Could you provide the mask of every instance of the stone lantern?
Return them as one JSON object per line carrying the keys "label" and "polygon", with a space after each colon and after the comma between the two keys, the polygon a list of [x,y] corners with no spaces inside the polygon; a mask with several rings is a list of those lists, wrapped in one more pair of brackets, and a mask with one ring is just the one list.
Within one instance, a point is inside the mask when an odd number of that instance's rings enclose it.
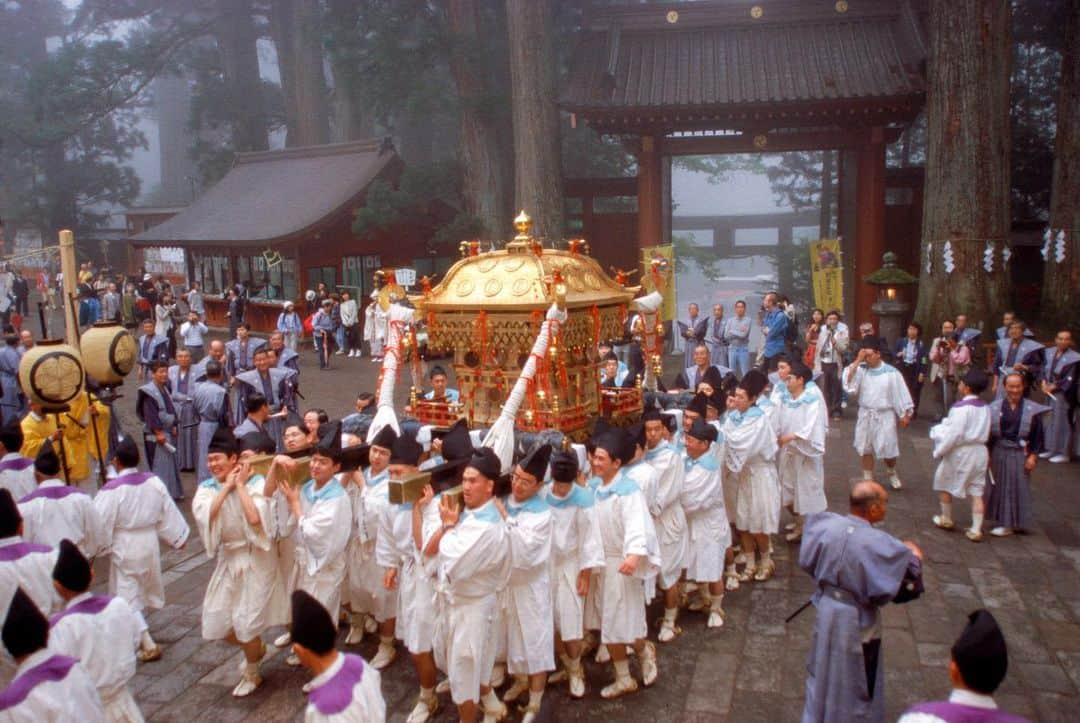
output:
{"label": "stone lantern", "polygon": [[904,323],[911,308],[910,304],[900,299],[899,288],[912,285],[918,282],[917,278],[896,265],[897,255],[892,252],[886,252],[883,256],[883,267],[863,277],[865,281],[877,287],[879,291],[878,298],[871,307],[871,311],[880,318],[878,335],[887,341],[890,349],[894,347],[898,339],[905,335]]}

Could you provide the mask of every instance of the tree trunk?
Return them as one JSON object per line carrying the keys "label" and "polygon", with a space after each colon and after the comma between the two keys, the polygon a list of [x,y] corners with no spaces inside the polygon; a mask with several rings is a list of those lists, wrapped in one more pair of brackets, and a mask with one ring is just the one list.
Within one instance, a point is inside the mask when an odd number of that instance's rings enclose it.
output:
{"label": "tree trunk", "polygon": [[329,118],[321,39],[319,33],[319,5],[317,0],[272,0],[270,8],[271,29],[277,53],[287,129],[286,145],[290,147],[326,144],[329,140]]}
{"label": "tree trunk", "polygon": [[[1051,242],[1047,250],[1042,297],[1041,313],[1045,323],[1043,337],[1047,338],[1060,327],[1076,328],[1080,315],[1080,202],[1080,138],[1080,7],[1080,0],[1068,0],[1065,38],[1059,96],[1057,103],[1057,122],[1050,216]],[[1057,238],[1063,232],[1063,260],[1057,261]]]}
{"label": "tree trunk", "polygon": [[[1009,0],[932,0],[930,7],[930,51],[927,100],[928,136],[919,297],[916,315],[926,328],[937,328],[943,319],[967,313],[971,324],[991,329],[1009,300],[1010,281],[1002,263],[1010,228],[1010,174],[1009,61],[1012,50]],[[984,255],[989,243],[993,250],[993,268],[989,273],[984,269]],[[946,244],[952,257],[952,271],[947,270]],[[928,258],[933,267],[927,273]]]}
{"label": "tree trunk", "polygon": [[222,57],[226,85],[231,101],[231,118],[233,148],[237,151],[258,151],[268,149],[268,134],[258,61],[257,45],[258,36],[252,14],[251,0],[219,0],[221,16],[216,32],[216,38]]}
{"label": "tree trunk", "polygon": [[[511,132],[509,115],[498,101],[499,89],[497,66],[509,64],[502,52],[488,53],[481,29],[481,9],[477,0],[446,0],[450,49],[449,60],[461,108],[460,118],[459,157],[463,172],[463,194],[468,212],[480,218],[487,238],[499,238],[510,229],[514,214],[512,208],[512,158],[505,151]],[[497,49],[503,50],[506,46],[496,42]]]}
{"label": "tree trunk", "polygon": [[533,234],[553,240],[562,240],[564,227],[564,203],[562,189],[560,139],[555,82],[555,59],[553,45],[553,6],[551,0],[506,0],[512,94],[515,161],[515,206],[525,210],[534,220]]}

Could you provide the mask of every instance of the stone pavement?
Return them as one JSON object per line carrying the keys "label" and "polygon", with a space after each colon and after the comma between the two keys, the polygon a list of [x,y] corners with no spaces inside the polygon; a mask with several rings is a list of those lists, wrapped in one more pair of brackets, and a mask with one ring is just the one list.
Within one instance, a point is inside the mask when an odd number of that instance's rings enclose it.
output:
{"label": "stone pavement", "polygon": [[[902,436],[900,469],[906,488],[891,494],[886,530],[914,540],[926,551],[926,594],[916,602],[884,609],[887,717],[894,719],[907,705],[948,694],[948,651],[971,609],[990,608],[1003,626],[1009,646],[1011,669],[997,700],[1008,710],[1038,720],[1074,720],[1080,699],[1080,478],[1077,465],[1038,465],[1034,487],[1036,523],[1030,534],[976,544],[930,525],[936,502],[930,486],[934,465],[925,421],[917,420]],[[654,687],[609,703],[600,699],[598,690],[611,679],[611,667],[587,663],[588,696],[583,701],[570,701],[563,688],[550,688],[544,700],[553,721],[796,721],[800,716],[805,680],[805,658],[814,624],[812,608],[785,626],[784,619],[812,593],[811,580],[794,566],[798,548],[776,539],[777,576],[767,582],[747,585],[726,597],[727,624],[720,630],[706,630],[702,614],[681,613],[682,636],[659,648],[660,678]],[[263,667],[266,684],[246,700],[229,695],[238,677],[239,653],[221,642],[207,642],[200,638],[200,604],[212,568],[195,534],[184,551],[165,554],[167,607],[148,616],[153,634],[165,647],[162,661],[141,665],[133,683],[136,698],[147,720],[186,723],[201,717],[218,722],[297,720],[303,708],[305,674],[284,664],[285,652],[272,649]],[[305,354],[301,388],[306,396],[305,407],[324,406],[333,418],[347,412],[357,390],[374,388],[377,364],[334,356],[335,370],[320,373],[309,351]],[[853,413],[830,429],[827,474],[830,509],[844,510],[849,483],[859,474],[852,445]],[[399,647],[399,657],[383,674],[382,686],[392,721],[403,721],[413,704],[417,686],[409,657]],[[118,409],[127,427],[133,422],[134,383],[128,382]],[[447,697],[436,721],[457,720]],[[353,650],[369,658],[376,650],[371,637]],[[968,521],[968,510],[957,504],[955,511],[959,523]],[[104,585],[108,570],[98,563],[99,586]],[[658,602],[649,613],[653,621],[661,614]],[[195,483],[188,474],[185,484],[190,491]]]}

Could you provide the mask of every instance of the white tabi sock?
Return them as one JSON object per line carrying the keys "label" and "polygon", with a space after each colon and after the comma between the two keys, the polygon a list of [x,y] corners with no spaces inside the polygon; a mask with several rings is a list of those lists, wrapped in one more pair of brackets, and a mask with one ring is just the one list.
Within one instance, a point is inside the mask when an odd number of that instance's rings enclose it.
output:
{"label": "white tabi sock", "polygon": [[501,704],[493,689],[489,689],[489,691],[481,696],[482,707],[486,710],[496,711],[499,710]]}
{"label": "white tabi sock", "polygon": [[980,513],[972,513],[972,529],[978,532],[981,532],[983,522],[984,514]]}
{"label": "white tabi sock", "polygon": [[423,700],[429,700],[435,697],[435,688],[425,688],[421,686],[420,691],[420,698]]}
{"label": "white tabi sock", "polygon": [[568,672],[580,672],[582,668],[581,660],[581,656],[573,657],[566,655],[563,658],[563,662]]}
{"label": "white tabi sock", "polygon": [[614,666],[617,680],[622,680],[630,678],[629,665],[629,659],[622,659],[624,660],[614,662]]}
{"label": "white tabi sock", "polygon": [[245,675],[253,675],[258,673],[259,669],[259,662],[251,663],[253,662],[246,662],[245,671]]}
{"label": "white tabi sock", "polygon": [[941,511],[941,515],[945,521],[952,521],[952,502],[940,502]]}
{"label": "white tabi sock", "polygon": [[380,636],[380,646],[393,647],[394,641],[394,635],[388,636]]}
{"label": "white tabi sock", "polygon": [[664,615],[664,620],[673,624],[675,622],[678,610],[678,608],[665,608]]}
{"label": "white tabi sock", "polygon": [[864,481],[869,481],[873,479],[873,470],[862,470],[862,477]]}
{"label": "white tabi sock", "polygon": [[140,648],[145,651],[153,650],[156,646],[156,643],[151,636],[148,630],[144,630],[141,634],[140,639]]}
{"label": "white tabi sock", "polygon": [[543,690],[537,691],[529,690],[529,706],[535,708],[539,710],[544,692]]}

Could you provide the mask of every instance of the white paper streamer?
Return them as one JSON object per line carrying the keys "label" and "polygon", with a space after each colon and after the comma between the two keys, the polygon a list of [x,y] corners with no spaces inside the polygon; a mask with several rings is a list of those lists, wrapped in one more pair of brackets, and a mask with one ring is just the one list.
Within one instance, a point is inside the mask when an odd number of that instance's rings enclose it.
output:
{"label": "white paper streamer", "polygon": [[989,273],[993,271],[994,261],[994,247],[992,242],[988,241],[984,250],[984,255],[983,264],[985,271]]}
{"label": "white paper streamer", "polygon": [[928,275],[932,274],[933,266],[933,244],[932,242],[927,245],[926,258],[926,272]]}
{"label": "white paper streamer", "polygon": [[1003,266],[1007,266],[1012,254],[1011,249],[1006,243],[1002,250]]}
{"label": "white paper streamer", "polygon": [[1065,259],[1066,251],[1065,238],[1065,234],[1064,230],[1060,229],[1059,230],[1056,237],[1055,250],[1055,259],[1056,263],[1061,264]]}
{"label": "white paper streamer", "polygon": [[951,274],[955,269],[952,246],[951,245],[951,241],[946,241],[943,248],[943,265],[947,274]]}
{"label": "white paper streamer", "polygon": [[1049,249],[1052,238],[1052,233],[1049,227],[1044,232],[1043,237],[1044,243],[1041,249],[1041,255],[1045,263],[1049,258]]}

